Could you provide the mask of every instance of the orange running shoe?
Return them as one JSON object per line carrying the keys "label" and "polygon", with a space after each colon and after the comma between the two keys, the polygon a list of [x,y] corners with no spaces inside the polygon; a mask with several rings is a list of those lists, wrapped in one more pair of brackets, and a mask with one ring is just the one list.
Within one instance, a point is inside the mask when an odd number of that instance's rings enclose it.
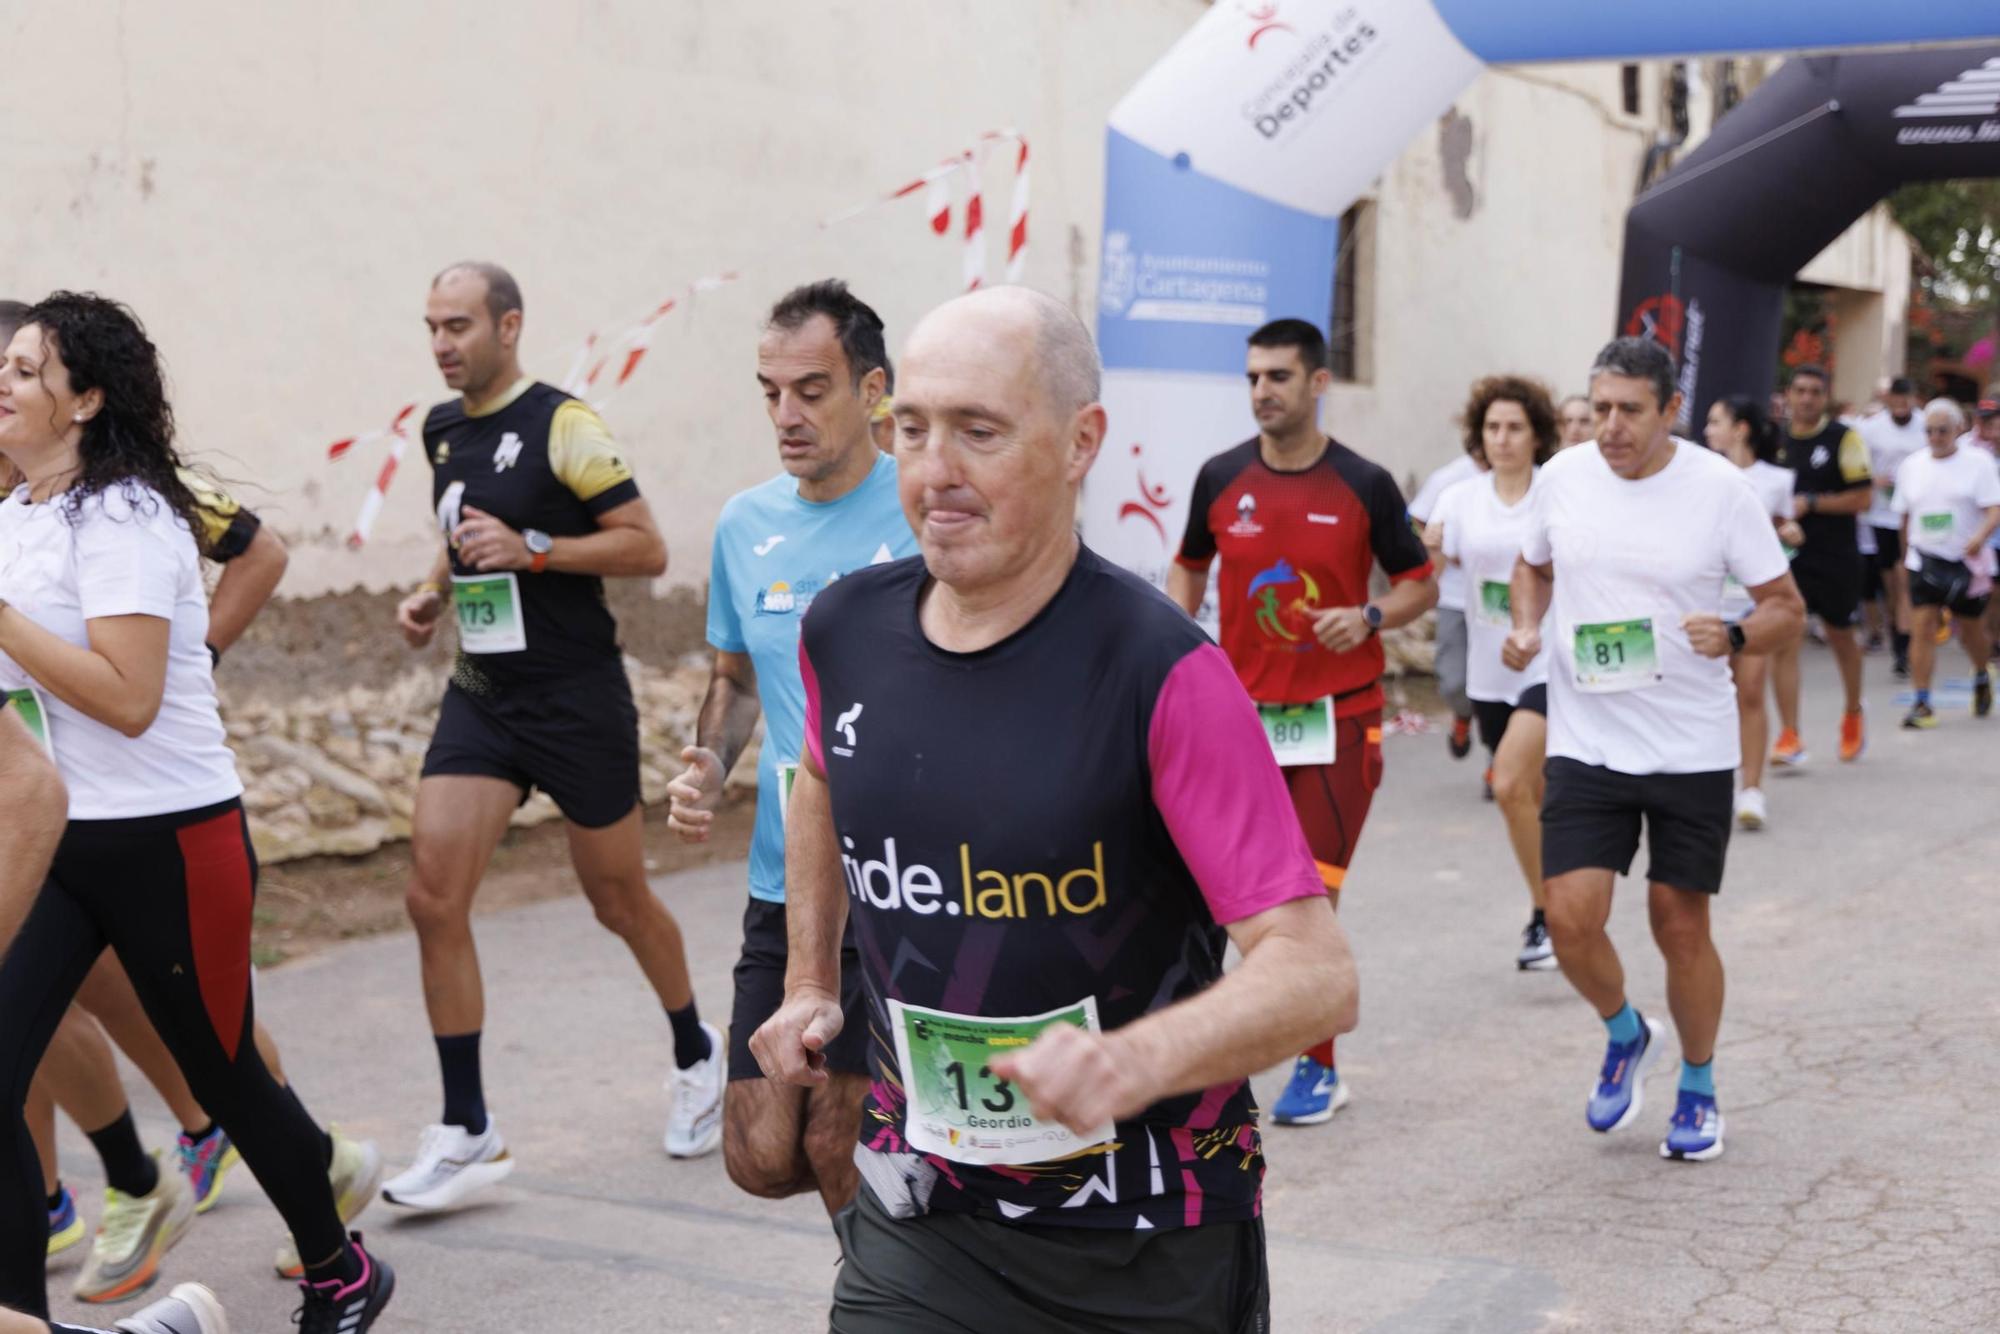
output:
{"label": "orange running shoe", "polygon": [[1866,746],[1865,729],[1862,710],[1854,710],[1844,714],[1841,725],[1839,756],[1842,762],[1853,762],[1862,756]]}
{"label": "orange running shoe", "polygon": [[1771,764],[1781,768],[1796,768],[1804,765],[1809,757],[1801,739],[1794,729],[1783,728],[1772,751]]}

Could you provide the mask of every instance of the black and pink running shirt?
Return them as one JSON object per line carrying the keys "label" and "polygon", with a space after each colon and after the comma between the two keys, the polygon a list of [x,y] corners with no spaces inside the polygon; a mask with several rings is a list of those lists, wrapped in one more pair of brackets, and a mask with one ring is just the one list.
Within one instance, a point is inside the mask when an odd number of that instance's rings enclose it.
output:
{"label": "black and pink running shirt", "polygon": [[1104,1032],[1194,995],[1220,979],[1228,924],[1324,891],[1257,716],[1226,656],[1178,608],[1141,580],[1082,547],[1061,590],[1024,628],[985,650],[960,655],[934,646],[919,627],[919,601],[930,581],[920,556],[858,571],[823,590],[804,622],[800,661],[807,694],[806,748],[827,777],[869,1003],[872,1087],[862,1115],[863,1172],[872,1185],[894,1180],[902,1206],[1097,1228],[1167,1228],[1252,1218],[1259,1212],[1263,1164],[1255,1103],[1246,1079],[1163,1100],[1117,1126],[1110,1141],[1055,1162],[977,1167],[910,1147],[890,1001],[968,1016],[1037,1016],[1093,997]]}

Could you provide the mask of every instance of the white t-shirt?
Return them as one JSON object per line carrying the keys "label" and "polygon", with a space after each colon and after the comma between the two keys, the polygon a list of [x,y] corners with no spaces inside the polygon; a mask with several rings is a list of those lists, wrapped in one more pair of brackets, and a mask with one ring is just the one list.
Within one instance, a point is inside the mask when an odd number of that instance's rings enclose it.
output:
{"label": "white t-shirt", "polygon": [[[1774,520],[1788,520],[1792,518],[1796,475],[1792,470],[1758,460],[1741,470],[1741,475],[1752,487],[1764,512]],[[1740,620],[1754,608],[1754,601],[1744,586],[1732,574],[1725,581],[1721,614],[1725,620]]]}
{"label": "white t-shirt", "polygon": [[[1483,471],[1470,455],[1462,455],[1434,471],[1425,481],[1408,507],[1409,516],[1419,525],[1427,525],[1434,515],[1437,504],[1446,490],[1463,481],[1479,475]],[[1439,575],[1437,608],[1462,611],[1466,608],[1466,582],[1462,571],[1448,567]]]}
{"label": "white t-shirt", "polygon": [[1863,516],[1864,523],[1875,528],[1894,529],[1900,526],[1900,516],[1893,503],[1897,475],[1903,462],[1914,454],[1928,451],[1923,414],[1915,413],[1899,427],[1885,410],[1864,419],[1857,428],[1868,449],[1874,484],[1870,506]]}
{"label": "white t-shirt", "polygon": [[1687,613],[1715,613],[1729,573],[1750,588],[1778,579],[1789,567],[1769,516],[1735,464],[1702,446],[1676,439],[1674,456],[1659,473],[1635,482],[1613,474],[1594,442],[1564,450],[1544,467],[1533,495],[1522,553],[1532,565],[1553,565],[1554,589],[1546,652],[1549,659],[1550,724],[1547,753],[1633,775],[1730,771],[1740,762],[1735,689],[1726,658],[1707,658],[1694,652],[1680,623]]}
{"label": "white t-shirt", "polygon": [[1490,471],[1449,487],[1438,501],[1432,520],[1442,528],[1442,554],[1454,563],[1465,585],[1467,633],[1467,695],[1475,700],[1516,704],[1524,690],[1547,680],[1546,653],[1537,656],[1524,671],[1514,672],[1503,664],[1500,653],[1511,628],[1508,591],[1530,512],[1534,486],[1512,507],[1502,501]]}
{"label": "white t-shirt", "polygon": [[68,789],[72,820],[126,819],[193,810],[239,797],[243,790],[220,722],[207,648],[208,612],[194,537],[163,499],[149,489],[137,489],[135,506],[119,485],[84,501],[72,522],[61,500],[33,505],[24,486],[0,503],[0,596],[35,623],[75,646],[88,647],[88,620],[127,615],[153,616],[172,623],[164,695],[158,715],[146,732],[132,739],[78,711],[34,683],[11,657],[0,653],[0,689],[37,688],[47,713],[51,746]]}
{"label": "white t-shirt", "polygon": [[[1895,481],[1895,513],[1909,518],[1905,565],[1912,572],[1921,568],[1923,554],[1954,561],[1966,561],[1965,548],[1984,523],[1983,509],[2000,503],[2000,462],[1981,448],[1960,446],[1942,460],[1927,449],[1904,460]],[[1970,564],[1975,574],[1993,574],[1993,549],[1989,545]]]}

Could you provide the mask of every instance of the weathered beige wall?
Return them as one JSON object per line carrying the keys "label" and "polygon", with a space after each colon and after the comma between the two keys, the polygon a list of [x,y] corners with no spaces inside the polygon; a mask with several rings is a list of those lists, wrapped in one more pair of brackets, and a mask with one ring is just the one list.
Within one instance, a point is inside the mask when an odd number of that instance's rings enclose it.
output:
{"label": "weathered beige wall", "polygon": [[[450,259],[490,256],[514,267],[527,296],[526,361],[543,378],[560,379],[585,332],[633,322],[685,280],[735,266],[745,279],[663,325],[650,361],[608,411],[670,536],[673,584],[704,579],[711,519],[727,495],[774,471],[774,453],[750,367],[760,312],[787,285],[836,273],[882,310],[896,342],[918,314],[959,288],[960,246],[924,231],[920,198],[824,233],[814,220],[899,184],[985,130],[1013,124],[1030,136],[1035,159],[1030,282],[1065,298],[1093,291],[1105,117],[1112,103],[1204,10],[1199,0],[944,0],[739,5],[718,0],[291,4],[0,0],[0,42],[11,48],[0,84],[0,292],[34,296],[56,285],[95,287],[134,303],[169,356],[186,444],[233,480],[295,546],[287,596],[414,582],[433,553],[423,462],[412,456],[372,544],[358,556],[340,546],[377,461],[323,462],[326,441],[377,425],[401,402],[442,398],[420,319],[428,277]],[[988,171],[988,228],[997,279],[1011,176],[997,154]]]}
{"label": "weathered beige wall", "polygon": [[[380,424],[399,403],[443,397],[428,357],[420,310],[429,275],[455,257],[492,256],[514,267],[527,292],[526,362],[543,378],[560,379],[587,330],[617,331],[691,278],[734,267],[746,276],[662,325],[649,362],[608,410],[670,535],[670,585],[702,585],[713,516],[726,496],[773,471],[773,454],[750,366],[760,311],[789,284],[837,272],[879,306],[897,343],[916,315],[959,289],[960,243],[928,234],[917,197],[827,232],[814,221],[901,182],[990,127],[1019,126],[1034,144],[1030,281],[1090,313],[1101,213],[1103,122],[1112,103],[1205,9],[1200,0],[779,0],[775,3],[471,0],[421,6],[366,0],[339,6],[0,0],[0,40],[20,48],[0,82],[0,292],[32,296],[57,284],[97,287],[135,303],[168,353],[187,445],[241,488],[295,547],[288,597],[413,583],[433,554],[424,463],[412,456],[369,548],[356,555],[341,545],[380,454],[327,464],[326,442]],[[1369,383],[1336,388],[1327,415],[1337,433],[1405,476],[1445,461],[1457,448],[1451,421],[1473,376],[1508,367],[1574,390],[1614,316],[1623,216],[1659,116],[1659,65],[1648,65],[1641,116],[1619,111],[1619,66],[1602,63],[1490,71],[1388,169],[1377,190]],[[1881,290],[1899,313],[1894,243],[1872,235],[1838,244],[1813,270],[1818,280]],[[997,278],[1011,175],[998,153],[988,169],[988,234]]]}

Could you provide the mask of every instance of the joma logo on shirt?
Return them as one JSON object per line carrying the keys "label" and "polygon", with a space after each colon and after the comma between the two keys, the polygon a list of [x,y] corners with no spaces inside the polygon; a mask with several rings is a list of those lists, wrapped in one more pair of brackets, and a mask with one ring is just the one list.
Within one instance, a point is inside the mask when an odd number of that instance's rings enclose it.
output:
{"label": "joma logo on shirt", "polygon": [[1063,872],[1033,871],[1011,874],[998,870],[977,868],[970,843],[959,844],[956,883],[950,887],[934,868],[922,864],[900,865],[894,838],[886,839],[881,860],[854,857],[854,840],[843,837],[842,863],[851,895],[880,910],[904,910],[927,916],[942,911],[947,915],[997,920],[1086,915],[1106,906],[1107,894],[1102,842],[1092,842],[1090,864]]}

